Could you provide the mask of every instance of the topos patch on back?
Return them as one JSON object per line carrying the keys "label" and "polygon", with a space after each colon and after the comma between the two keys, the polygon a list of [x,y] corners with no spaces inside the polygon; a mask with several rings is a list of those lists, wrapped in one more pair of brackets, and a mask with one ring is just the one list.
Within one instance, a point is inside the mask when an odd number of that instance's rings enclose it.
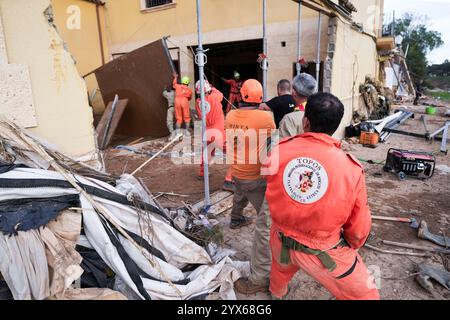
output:
{"label": "topos patch on back", "polygon": [[286,192],[293,200],[303,204],[311,204],[320,200],[325,194],[328,188],[328,175],[324,167],[320,163],[313,159],[309,158],[296,158],[288,163],[284,170],[283,179],[283,184]]}

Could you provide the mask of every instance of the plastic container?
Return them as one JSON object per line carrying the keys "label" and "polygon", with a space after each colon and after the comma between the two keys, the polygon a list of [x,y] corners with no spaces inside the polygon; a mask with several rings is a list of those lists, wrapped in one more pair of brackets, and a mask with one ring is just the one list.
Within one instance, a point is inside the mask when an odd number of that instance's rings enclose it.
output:
{"label": "plastic container", "polygon": [[428,106],[427,108],[426,106],[426,114],[432,115],[436,114],[436,110],[437,111],[436,107],[432,106]]}
{"label": "plastic container", "polygon": [[362,131],[360,137],[360,143],[365,146],[369,146],[374,147],[379,143],[379,134],[375,132],[368,132]]}

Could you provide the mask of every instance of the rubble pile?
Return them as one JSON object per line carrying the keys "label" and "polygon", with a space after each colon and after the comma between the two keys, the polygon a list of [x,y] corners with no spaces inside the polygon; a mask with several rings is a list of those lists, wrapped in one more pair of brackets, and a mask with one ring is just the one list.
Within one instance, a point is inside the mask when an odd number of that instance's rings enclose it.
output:
{"label": "rubble pile", "polygon": [[13,299],[190,299],[202,297],[218,289],[221,299],[236,299],[232,284],[241,276],[234,262],[217,247],[214,255],[178,231],[164,208],[158,206],[140,184],[132,176],[113,177],[67,158],[6,120],[1,120],[0,125],[0,259],[0,286],[7,285]]}
{"label": "rubble pile", "polygon": [[392,90],[385,88],[380,81],[376,81],[368,76],[367,76],[364,84],[360,85],[359,90],[364,100],[364,106],[358,110],[354,112],[353,117],[353,122],[361,122],[369,120],[378,120],[383,118],[389,115],[394,96]]}

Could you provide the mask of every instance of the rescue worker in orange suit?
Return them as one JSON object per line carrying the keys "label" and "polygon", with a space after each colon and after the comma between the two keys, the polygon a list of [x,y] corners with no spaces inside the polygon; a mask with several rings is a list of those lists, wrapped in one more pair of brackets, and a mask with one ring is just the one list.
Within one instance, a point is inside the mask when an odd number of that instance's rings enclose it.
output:
{"label": "rescue worker in orange suit", "polygon": [[234,79],[227,80],[222,78],[222,79],[226,84],[230,85],[230,92],[227,106],[226,110],[226,114],[228,114],[231,109],[233,104],[236,108],[238,105],[242,100],[240,92],[243,82],[240,78],[240,74],[236,71],[234,73]]}
{"label": "rescue worker in orange suit", "polygon": [[309,97],[303,121],[304,133],[281,141],[270,157],[270,161],[277,164],[278,171],[272,166],[272,171],[268,178],[266,196],[272,220],[270,244],[272,253],[272,262],[270,280],[270,291],[275,299],[282,299],[288,292],[288,284],[298,270],[303,270],[326,288],[339,300],[376,300],[380,298],[374,282],[357,250],[363,246],[371,230],[371,217],[369,208],[363,167],[355,158],[341,150],[341,143],[331,137],[339,126],[344,113],[344,107],[338,98],[328,93],[319,93]]}
{"label": "rescue worker in orange suit", "polygon": [[[211,163],[211,159],[214,157],[216,148],[221,150],[225,155],[226,153],[225,119],[222,107],[223,94],[215,88],[205,79],[204,87],[205,97],[207,104],[206,122],[208,154],[208,163]],[[234,192],[234,188],[232,180],[231,169],[229,169],[226,175],[223,187],[224,190]],[[196,102],[196,109],[200,119],[202,116],[201,101],[199,97]],[[203,154],[200,167],[199,177],[204,177],[204,167]],[[198,97],[200,94],[200,81],[197,81],[195,88]]]}
{"label": "rescue worker in orange suit", "polygon": [[256,212],[255,228],[250,260],[250,277],[242,278],[235,282],[235,289],[242,294],[253,294],[259,292],[268,292],[271,261],[269,244],[270,232],[270,218],[267,204],[265,200],[266,181],[261,170],[262,166],[267,160],[267,148],[272,134],[276,129],[275,123],[272,114],[258,109],[263,97],[263,87],[257,80],[249,79],[242,85],[241,92],[243,101],[238,105],[238,109],[230,111],[226,118],[225,125],[227,136],[227,162],[231,164],[233,178],[235,185],[235,193],[233,199],[233,207],[231,213],[230,229],[235,229],[243,227],[252,223],[252,219],[244,215],[243,211],[250,201]]}
{"label": "rescue worker in orange suit", "polygon": [[175,108],[176,128],[177,130],[181,129],[182,124],[185,123],[186,129],[189,129],[191,120],[189,102],[192,98],[192,92],[190,88],[189,89],[190,79],[187,77],[182,77],[180,85],[177,80],[179,76],[174,72],[173,84],[173,88],[175,89]]}

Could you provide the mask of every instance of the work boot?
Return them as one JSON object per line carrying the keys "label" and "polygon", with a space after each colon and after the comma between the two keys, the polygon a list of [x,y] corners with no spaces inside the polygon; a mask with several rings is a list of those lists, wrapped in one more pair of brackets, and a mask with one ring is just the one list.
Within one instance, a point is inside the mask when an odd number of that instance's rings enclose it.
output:
{"label": "work boot", "polygon": [[269,288],[269,286],[267,285],[263,285],[255,284],[247,278],[240,278],[235,282],[234,287],[236,291],[242,294],[247,295],[255,294],[259,292],[268,292]]}
{"label": "work boot", "polygon": [[231,219],[230,224],[230,229],[236,229],[249,225],[253,223],[253,221],[252,219],[245,216],[241,216],[241,217],[236,219],[234,218]]}
{"label": "work boot", "polygon": [[178,134],[179,131],[177,129],[175,132],[175,130],[171,132],[168,138],[168,140],[169,142],[173,140]]}
{"label": "work boot", "polygon": [[[201,168],[198,173],[197,176],[197,177],[199,180],[203,180],[204,178],[204,172],[203,168]],[[211,175],[211,174],[209,171],[208,174],[209,178]]]}
{"label": "work boot", "polygon": [[233,182],[231,181],[225,181],[222,187],[222,190],[227,191],[234,193],[235,191],[235,186]]}

